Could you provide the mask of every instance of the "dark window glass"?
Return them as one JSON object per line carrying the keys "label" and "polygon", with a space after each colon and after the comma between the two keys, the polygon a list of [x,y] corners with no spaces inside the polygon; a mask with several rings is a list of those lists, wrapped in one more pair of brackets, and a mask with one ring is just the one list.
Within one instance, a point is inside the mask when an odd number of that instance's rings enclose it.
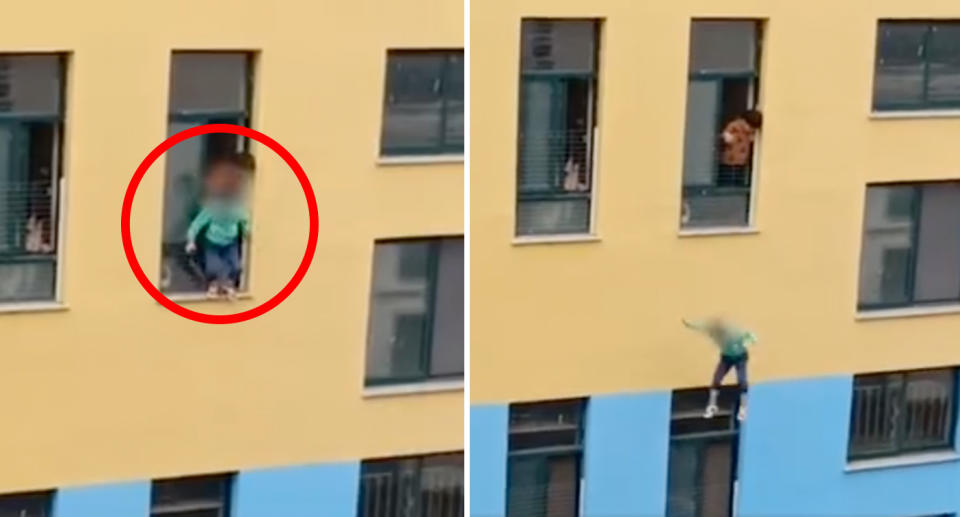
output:
{"label": "dark window glass", "polygon": [[229,504],[232,481],[232,474],[203,476],[157,480],[153,482],[151,501],[151,517],[165,516],[176,517],[229,517]]}
{"label": "dark window glass", "polygon": [[362,461],[358,511],[358,517],[462,517],[464,513],[464,492],[463,453]]}
{"label": "dark window glass", "polygon": [[582,476],[583,435],[585,400],[571,400],[516,404],[512,405],[510,409],[508,468],[507,517],[576,517],[579,513],[580,488]]}
{"label": "dark window glass", "polygon": [[589,233],[593,184],[593,152],[596,118],[597,67],[599,22],[591,20],[523,20],[521,44],[523,58],[521,70],[519,111],[518,202],[516,217],[516,234],[521,235]]}
{"label": "dark window glass", "polygon": [[684,151],[681,226],[686,228],[742,226],[749,225],[753,171],[753,138],[748,138],[742,152],[738,151],[740,144],[726,143],[722,137],[729,128],[737,128],[744,111],[755,108],[759,84],[759,58],[761,22],[752,20],[694,20],[691,27]]}
{"label": "dark window glass", "polygon": [[382,155],[454,154],[463,153],[464,125],[464,67],[462,50],[444,51],[389,51],[387,58],[386,87],[381,151]]}
{"label": "dark window glass", "polygon": [[956,374],[954,369],[940,369],[855,376],[854,380],[851,415],[849,458],[854,459],[893,455],[920,451],[952,448],[955,426],[955,412]]}
{"label": "dark window glass", "polygon": [[960,106],[960,21],[880,21],[878,28],[877,52],[874,91],[874,108],[878,110],[950,108]]}
{"label": "dark window glass", "polygon": [[52,505],[54,494],[51,490],[44,492],[40,492],[4,495],[0,496],[0,517],[52,517]]}
{"label": "dark window glass", "polygon": [[62,98],[65,57],[57,54],[0,55],[0,302],[44,301],[56,299],[58,230],[61,182],[60,159],[60,145],[63,128],[63,103]]}
{"label": "dark window glass", "polygon": [[861,309],[867,309],[960,301],[960,181],[918,184],[880,185],[869,186],[867,190],[860,274],[859,305]]}
{"label": "dark window glass", "polygon": [[[207,291],[207,286],[199,259],[200,253],[189,255],[185,252],[187,228],[200,208],[202,192],[202,168],[211,158],[246,149],[247,139],[238,135],[223,133],[214,133],[191,138],[171,148],[166,154],[163,220],[163,236],[160,289],[168,293],[191,293]],[[174,52],[172,56],[169,108],[169,136],[196,126],[213,123],[222,123],[249,126],[249,114],[252,55],[241,52]],[[248,253],[244,252],[241,288],[249,265]]]}
{"label": "dark window glass", "polygon": [[703,419],[703,411],[708,399],[708,389],[678,391],[673,394],[669,452],[667,517],[728,517],[732,515],[733,489],[736,478],[736,446],[739,438],[735,418],[739,396],[736,390],[723,389],[718,399],[719,413],[712,419]]}
{"label": "dark window glass", "polygon": [[464,251],[462,237],[435,239],[391,241],[378,242],[375,247],[373,281],[367,351],[366,384],[376,384],[423,381],[433,378],[460,377],[463,373],[464,291]]}

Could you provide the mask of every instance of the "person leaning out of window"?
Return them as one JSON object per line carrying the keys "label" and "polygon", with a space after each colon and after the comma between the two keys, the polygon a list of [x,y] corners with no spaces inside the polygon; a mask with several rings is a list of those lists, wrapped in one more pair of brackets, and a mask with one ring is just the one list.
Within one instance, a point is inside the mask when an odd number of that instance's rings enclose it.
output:
{"label": "person leaning out of window", "polygon": [[757,132],[761,129],[763,120],[762,113],[756,110],[747,110],[727,124],[724,128],[720,136],[723,145],[720,160],[721,164],[717,180],[717,186],[748,186],[750,175],[749,170],[753,147]]}

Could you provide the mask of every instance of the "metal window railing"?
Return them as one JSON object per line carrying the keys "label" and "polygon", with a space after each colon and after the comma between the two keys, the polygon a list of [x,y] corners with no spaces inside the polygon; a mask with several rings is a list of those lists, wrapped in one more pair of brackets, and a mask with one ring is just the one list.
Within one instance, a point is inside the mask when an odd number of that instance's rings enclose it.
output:
{"label": "metal window railing", "polygon": [[426,458],[408,458],[395,460],[377,461],[365,466],[361,478],[359,509],[359,517],[464,517],[463,473],[462,464],[450,463],[429,464]]}
{"label": "metal window railing", "polygon": [[952,371],[942,370],[938,371],[901,373],[858,378],[854,387],[852,403],[849,458],[857,459],[952,447],[954,434],[955,376]]}

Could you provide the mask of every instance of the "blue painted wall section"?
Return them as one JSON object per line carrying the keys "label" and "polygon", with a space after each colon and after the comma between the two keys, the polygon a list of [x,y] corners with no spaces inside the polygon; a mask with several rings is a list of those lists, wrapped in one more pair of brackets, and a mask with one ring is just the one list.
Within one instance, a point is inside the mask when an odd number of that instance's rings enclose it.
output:
{"label": "blue painted wall section", "polygon": [[472,407],[470,414],[470,514],[474,517],[503,517],[506,512],[506,483],[509,409],[507,405],[484,405]]}
{"label": "blue painted wall section", "polygon": [[235,481],[232,517],[357,517],[360,466],[358,462],[346,462],[248,471],[240,472]]}
{"label": "blue painted wall section", "polygon": [[669,425],[671,397],[669,392],[651,392],[642,394],[604,395],[591,398],[588,403],[586,417],[584,464],[584,486],[583,501],[584,517],[634,517],[661,516],[665,513],[667,484],[667,465],[669,449]]}
{"label": "blue painted wall section", "polygon": [[149,515],[151,485],[150,481],[136,482],[61,489],[55,495],[53,513],[54,517],[140,517]]}
{"label": "blue painted wall section", "polygon": [[846,471],[849,424],[853,382],[851,375],[759,384],[751,388],[749,417],[743,428],[741,456],[741,487],[739,501],[740,517],[795,517],[800,515],[850,517],[899,517],[960,512],[960,461],[850,472]]}

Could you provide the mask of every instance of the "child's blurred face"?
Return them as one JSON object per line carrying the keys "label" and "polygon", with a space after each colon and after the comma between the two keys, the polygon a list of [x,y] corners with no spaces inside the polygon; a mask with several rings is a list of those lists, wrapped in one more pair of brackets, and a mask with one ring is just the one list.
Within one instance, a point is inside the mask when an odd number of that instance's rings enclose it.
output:
{"label": "child's blurred face", "polygon": [[246,184],[246,171],[240,167],[231,164],[221,163],[213,166],[209,171],[206,180],[206,185],[207,195],[216,198],[239,199],[244,195]]}

